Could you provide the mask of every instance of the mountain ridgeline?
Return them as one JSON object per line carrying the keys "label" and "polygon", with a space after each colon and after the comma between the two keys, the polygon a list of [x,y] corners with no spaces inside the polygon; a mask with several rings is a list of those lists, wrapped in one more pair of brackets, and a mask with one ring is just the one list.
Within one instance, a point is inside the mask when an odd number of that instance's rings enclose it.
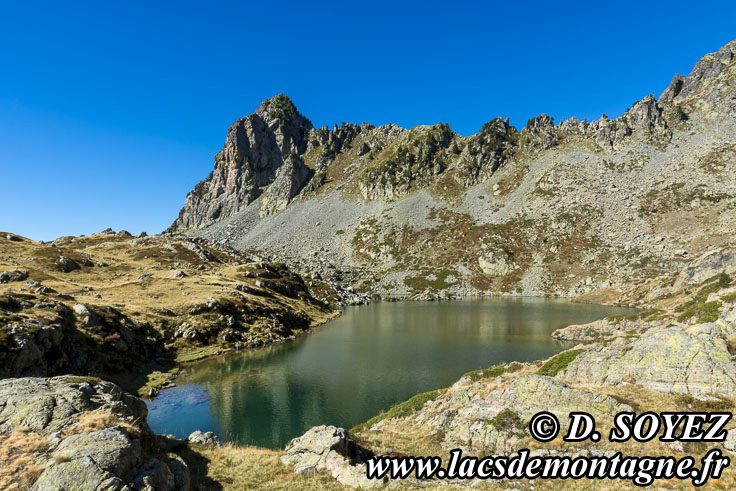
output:
{"label": "mountain ridgeline", "polygon": [[545,113],[529,120],[521,132],[502,118],[491,119],[474,136],[462,137],[444,123],[405,129],[392,124],[376,126],[366,123],[314,128],[287,96],[278,95],[262,103],[254,113],[232,124],[210,175],[195,187],[168,232],[186,232],[242,249],[261,249],[286,261],[329,274],[328,267],[361,272],[358,284],[380,293],[425,297],[461,295],[483,292],[574,295],[612,284],[671,273],[688,258],[724,241],[734,218],[734,181],[736,109],[736,45],[736,40],[701,59],[688,77],[677,75],[658,98],[648,94],[615,120],[604,116],[592,123],[572,118],[557,123]]}

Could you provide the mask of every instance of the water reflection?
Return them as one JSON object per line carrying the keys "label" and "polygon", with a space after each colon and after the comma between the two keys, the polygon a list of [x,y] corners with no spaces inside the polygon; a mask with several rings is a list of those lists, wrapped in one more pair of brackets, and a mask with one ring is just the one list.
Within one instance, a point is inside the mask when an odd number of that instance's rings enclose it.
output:
{"label": "water reflection", "polygon": [[178,387],[163,392],[150,406],[149,424],[155,431],[185,436],[195,429],[214,431],[225,440],[274,448],[280,447],[312,425],[331,424],[348,428],[419,392],[449,385],[467,371],[487,367],[502,361],[527,361],[546,357],[567,347],[548,336],[551,331],[569,324],[585,322],[628,311],[620,308],[576,304],[554,299],[517,298],[473,300],[436,303],[405,302],[372,304],[348,309],[343,316],[300,341],[204,362],[191,367],[177,381]]}

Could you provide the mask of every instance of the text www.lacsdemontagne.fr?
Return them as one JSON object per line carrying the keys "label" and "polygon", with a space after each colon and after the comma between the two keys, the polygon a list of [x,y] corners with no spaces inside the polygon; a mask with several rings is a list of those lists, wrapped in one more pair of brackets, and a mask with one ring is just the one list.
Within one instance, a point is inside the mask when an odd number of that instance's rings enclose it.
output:
{"label": "text www.lacsdemontagne.fr", "polygon": [[698,468],[693,457],[688,456],[678,459],[672,456],[652,457],[624,456],[619,452],[611,456],[574,457],[564,456],[530,456],[529,449],[522,449],[514,456],[491,456],[479,459],[475,457],[463,457],[461,449],[453,449],[449,463],[445,468],[440,457],[374,457],[367,460],[367,478],[380,479],[387,477],[394,479],[405,479],[413,475],[419,479],[584,479],[609,479],[628,480],[639,486],[649,486],[656,479],[688,479],[696,486],[702,486],[710,477],[719,478],[723,470],[729,463],[728,457],[724,457],[718,449],[711,450],[702,459]]}

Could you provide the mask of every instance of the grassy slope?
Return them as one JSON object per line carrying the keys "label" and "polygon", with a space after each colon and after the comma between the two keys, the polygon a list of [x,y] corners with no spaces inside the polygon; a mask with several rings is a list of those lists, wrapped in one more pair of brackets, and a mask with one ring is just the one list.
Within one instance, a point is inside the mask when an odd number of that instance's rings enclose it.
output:
{"label": "grassy slope", "polygon": [[[245,333],[256,344],[267,344],[284,336],[274,332],[273,318],[293,319],[295,333],[323,323],[337,315],[338,311],[300,291],[292,295],[281,293],[281,287],[302,288],[301,280],[283,266],[252,263],[236,253],[203,247],[216,260],[207,260],[185,247],[182,239],[151,237],[142,240],[108,234],[62,239],[56,247],[29,240],[10,241],[3,232],[0,236],[0,271],[26,270],[29,274],[28,280],[0,284],[0,349],[15,349],[8,332],[10,323],[35,321],[44,324],[59,322],[48,310],[36,307],[43,300],[58,301],[71,308],[78,303],[88,304],[95,312],[104,313],[111,309],[118,313],[114,322],[123,330],[126,318],[139,328],[130,330],[144,342],[150,337],[156,338],[157,358],[169,361],[156,366],[113,348],[115,336],[104,330],[85,327],[78,316],[67,314],[62,321],[67,332],[83,337],[93,356],[97,352],[126,360],[127,364],[138,362],[128,373],[107,374],[112,380],[142,394],[148,387],[166,383],[175,361],[186,362],[232,350],[236,346],[216,335],[228,326],[219,312],[192,313],[192,309],[210,297],[217,299],[225,313],[239,315],[238,308],[246,312],[234,328]],[[176,328],[186,322],[203,335],[197,342],[173,338]],[[59,271],[58,260],[61,255],[81,263],[86,258],[94,264],[66,273]],[[31,309],[1,309],[8,296],[26,299],[35,305]],[[24,283],[34,279],[59,293],[38,294]],[[315,284],[310,290],[324,298],[328,291]],[[268,277],[269,286],[257,287],[256,282]],[[174,278],[176,270],[185,274]],[[246,293],[235,288],[246,286]],[[140,280],[145,273],[151,277]]]}

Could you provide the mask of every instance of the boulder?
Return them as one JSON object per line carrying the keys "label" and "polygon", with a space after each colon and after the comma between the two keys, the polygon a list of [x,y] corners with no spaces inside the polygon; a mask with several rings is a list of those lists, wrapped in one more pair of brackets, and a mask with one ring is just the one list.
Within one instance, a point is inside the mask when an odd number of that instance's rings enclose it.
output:
{"label": "boulder", "polygon": [[575,389],[552,377],[530,374],[512,378],[508,385],[489,392],[478,390],[477,384],[467,385],[468,380],[461,379],[446,397],[440,398],[426,405],[417,417],[417,422],[428,428],[428,432],[434,432],[443,435],[442,448],[462,448],[467,452],[477,454],[491,453],[508,454],[517,451],[529,436],[528,425],[532,416],[541,411],[548,411],[557,416],[564,430],[569,420],[569,411],[584,411],[602,420],[611,420],[617,412],[631,410],[629,406],[607,396],[587,390]]}
{"label": "boulder", "polygon": [[71,259],[61,256],[58,261],[59,268],[61,272],[68,273],[75,270],[81,269],[81,266],[75,261]]}
{"label": "boulder", "polygon": [[312,474],[318,471],[327,471],[340,483],[349,486],[363,488],[369,488],[381,486],[382,482],[378,480],[367,480],[364,460],[372,454],[361,448],[350,439],[346,429],[322,425],[310,429],[302,436],[294,439],[286,446],[284,454],[281,458],[282,463],[292,468],[298,473],[304,475]]}
{"label": "boulder", "polygon": [[[141,438],[152,439],[153,435],[146,424],[147,407],[141,400],[125,393],[115,384],[88,377],[63,376],[50,378],[21,378],[0,380],[0,439],[6,434],[16,431],[24,431],[44,437],[49,446],[37,456],[37,462],[43,469],[31,489],[40,491],[73,489],[78,490],[130,490],[125,484],[132,482],[141,471],[143,456]],[[103,423],[104,427],[79,425],[81,413],[100,413],[100,418],[93,420]]]}
{"label": "boulder", "polygon": [[213,446],[221,446],[219,439],[213,432],[204,432],[197,430],[190,434],[187,440],[190,443],[202,445]]}
{"label": "boulder", "polygon": [[22,270],[15,270],[13,271],[6,271],[0,272],[0,284],[19,281],[25,281],[28,277],[28,271]]}
{"label": "boulder", "polygon": [[174,474],[166,464],[155,458],[149,458],[143,465],[143,469],[141,473],[137,475],[133,483],[136,489],[150,491],[170,491],[176,489],[176,483]]}

